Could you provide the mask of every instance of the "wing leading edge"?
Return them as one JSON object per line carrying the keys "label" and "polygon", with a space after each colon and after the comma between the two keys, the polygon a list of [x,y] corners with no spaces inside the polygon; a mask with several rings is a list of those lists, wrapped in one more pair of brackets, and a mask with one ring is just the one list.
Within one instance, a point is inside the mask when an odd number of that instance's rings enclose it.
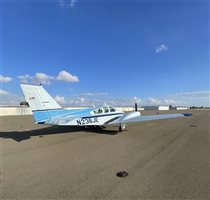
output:
{"label": "wing leading edge", "polygon": [[134,122],[149,121],[156,120],[167,119],[181,117],[187,117],[193,115],[190,113],[184,113],[180,114],[168,114],[156,115],[140,116],[127,118],[123,117],[111,122],[110,124],[116,124],[121,123]]}

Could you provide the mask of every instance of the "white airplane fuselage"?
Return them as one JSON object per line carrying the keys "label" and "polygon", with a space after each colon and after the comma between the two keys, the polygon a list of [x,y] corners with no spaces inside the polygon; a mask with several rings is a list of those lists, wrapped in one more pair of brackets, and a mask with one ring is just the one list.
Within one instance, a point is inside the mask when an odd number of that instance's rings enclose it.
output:
{"label": "white airplane fuselage", "polygon": [[[50,124],[54,125],[75,126],[98,126],[105,125],[111,122],[124,116],[124,112],[116,111],[113,107],[107,106],[93,109],[86,108],[88,109],[75,110],[72,110],[64,109],[53,111],[54,110],[42,111],[35,111],[33,112],[35,117],[36,122],[39,124]],[[103,113],[94,113],[99,110]],[[112,109],[112,112],[109,111]],[[106,110],[106,113],[103,111]],[[42,116],[47,116],[45,117]]]}
{"label": "white airplane fuselage", "polygon": [[175,114],[153,115],[149,116],[141,116],[140,112],[134,112],[126,113],[119,111],[117,111],[114,107],[107,105],[97,108],[91,108],[72,110],[65,109],[60,106],[49,94],[42,86],[30,85],[20,84],[25,96],[25,99],[28,103],[33,113],[34,118],[37,124],[48,124],[52,125],[73,126],[103,126],[115,124],[119,124],[119,131],[125,130],[125,123],[142,121],[155,120],[166,119],[170,118],[183,117],[191,116],[191,113]]}

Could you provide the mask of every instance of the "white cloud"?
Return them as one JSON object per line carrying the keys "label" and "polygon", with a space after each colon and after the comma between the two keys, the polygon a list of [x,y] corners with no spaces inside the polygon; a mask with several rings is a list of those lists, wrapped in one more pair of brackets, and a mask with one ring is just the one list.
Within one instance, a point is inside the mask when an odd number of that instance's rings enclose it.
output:
{"label": "white cloud", "polygon": [[182,102],[175,98],[169,96],[168,95],[166,99],[166,97],[158,98],[150,97],[143,100],[142,99],[141,105],[144,106],[153,106],[164,105],[162,106],[169,105],[167,106],[172,105],[174,106],[179,105],[184,105],[183,102]]}
{"label": "white cloud", "polygon": [[84,103],[85,102],[85,98],[81,97],[80,100],[81,103]]}
{"label": "white cloud", "polygon": [[98,96],[106,96],[109,94],[105,93],[100,92],[102,93],[95,93],[90,92],[86,93],[77,95],[74,96],[91,96],[89,97],[93,96],[91,97]]}
{"label": "white cloud", "polygon": [[64,70],[58,73],[57,77],[46,74],[42,72],[36,73],[36,74],[32,76],[27,74],[18,76],[18,79],[19,77],[21,83],[27,83],[40,84],[47,85],[51,84],[51,81],[55,80],[69,82],[78,82],[79,80],[77,76],[72,75],[68,72]]}
{"label": "white cloud", "polygon": [[192,92],[185,92],[181,93],[177,93],[173,96],[179,97],[186,98],[210,98],[210,91],[194,91]]}
{"label": "white cloud", "polygon": [[15,106],[19,105],[22,100],[23,102],[24,97],[22,97],[18,95],[14,94],[4,90],[0,90],[0,105],[9,106]]}
{"label": "white cloud", "polygon": [[34,78],[27,74],[23,75],[17,77],[20,79],[20,82],[25,84],[28,83],[29,78],[30,79],[32,79]]}
{"label": "white cloud", "polygon": [[0,89],[0,95],[8,95],[10,93],[4,90]]}
{"label": "white cloud", "polygon": [[161,44],[160,46],[155,49],[156,54],[157,53],[160,53],[168,50],[168,48],[165,44]]}
{"label": "white cloud", "polygon": [[181,101],[183,105],[194,106],[210,106],[210,91],[191,91],[193,92],[188,92],[178,93],[170,95],[170,97],[181,103]]}
{"label": "white cloud", "polygon": [[133,97],[134,103],[141,103],[143,101],[141,99],[137,97]]}
{"label": "white cloud", "polygon": [[59,3],[62,8],[73,8],[74,7],[76,2],[78,1],[76,0],[58,0]]}
{"label": "white cloud", "polygon": [[175,105],[177,102],[175,100],[171,99],[163,99],[163,105]]}
{"label": "white cloud", "polygon": [[[57,96],[53,98],[60,104],[62,105],[62,104],[66,106],[83,106],[92,107],[92,104],[93,105],[97,106],[95,107],[102,106],[105,104],[110,105],[117,107],[130,106],[134,107],[134,104],[137,103],[138,107],[143,106],[151,106],[164,105],[181,106],[185,106],[198,105],[196,104],[190,104],[192,103],[191,99],[186,100],[177,98],[176,99],[174,95],[166,96],[168,97],[158,98],[150,97],[145,99],[141,99],[137,97],[119,98],[113,98],[109,97],[107,93],[85,93],[83,94],[71,96],[73,97],[69,99],[65,99],[65,97],[57,95]],[[103,95],[96,95],[99,94],[106,94],[105,96]],[[205,107],[205,104],[201,104],[204,105]]]}
{"label": "white cloud", "polygon": [[70,82],[79,82],[79,80],[77,76],[73,75],[68,72],[64,70],[60,72],[59,71],[58,77],[57,75],[56,80]]}
{"label": "white cloud", "polygon": [[77,98],[73,98],[65,103],[67,104],[65,105],[72,106],[91,106],[92,105],[90,100],[87,100],[83,97],[75,97]]}
{"label": "white cloud", "polygon": [[101,106],[105,104],[103,103],[110,105],[118,107],[129,106],[133,106],[134,108],[134,104],[137,103],[139,107],[142,106],[147,106],[152,105],[150,106],[161,105],[176,105],[177,101],[174,100],[169,98],[159,99],[151,97],[146,99],[141,99],[137,97],[125,98],[112,98],[107,95],[108,96],[95,96],[87,95],[85,99],[84,96],[79,95],[75,95],[70,101],[66,101],[66,105],[73,106],[90,106],[94,105],[97,106]]}
{"label": "white cloud", "polygon": [[152,97],[142,100],[141,105],[144,106],[164,105],[181,106],[210,106],[210,91],[194,91],[190,92],[187,92],[172,94],[165,96],[166,97],[156,98]]}
{"label": "white cloud", "polygon": [[48,75],[44,73],[36,73],[34,77],[33,82],[37,84],[41,83],[42,84],[48,85],[52,82],[49,82],[54,79],[53,77]]}
{"label": "white cloud", "polygon": [[152,97],[150,97],[145,101],[148,102],[149,105],[158,105],[162,102],[161,101]]}
{"label": "white cloud", "polygon": [[0,75],[0,82],[6,83],[12,81],[12,78],[7,76]]}
{"label": "white cloud", "polygon": [[65,104],[66,102],[65,98],[62,96],[57,95],[57,96],[54,97],[55,101],[56,101],[60,104]]}
{"label": "white cloud", "polygon": [[85,96],[78,96],[76,94],[74,98],[71,98],[71,100],[66,102],[66,105],[71,106],[83,106],[92,107],[93,105],[97,107],[97,106],[101,106],[105,104],[111,105],[114,106],[134,106],[134,98],[124,98],[114,99],[107,96],[104,99],[104,96],[95,96],[94,98],[91,96],[86,96],[86,98],[83,97]]}
{"label": "white cloud", "polygon": [[51,83],[50,81],[54,79],[53,77],[48,75],[44,73],[37,73],[33,76],[27,74],[19,76],[17,77],[20,79],[21,83],[27,84],[25,83],[41,84],[49,85]]}

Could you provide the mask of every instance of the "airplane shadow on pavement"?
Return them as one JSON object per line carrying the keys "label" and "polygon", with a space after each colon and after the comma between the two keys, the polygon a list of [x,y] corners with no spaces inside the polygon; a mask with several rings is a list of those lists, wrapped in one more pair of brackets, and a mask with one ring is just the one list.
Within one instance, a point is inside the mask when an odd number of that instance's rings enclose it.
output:
{"label": "airplane shadow on pavement", "polygon": [[64,133],[69,134],[77,132],[84,132],[85,135],[85,132],[90,132],[98,134],[114,135],[118,133],[118,131],[116,130],[110,130],[94,128],[75,127],[63,126],[51,126],[53,127],[48,127],[40,129],[37,129],[25,131],[19,131],[5,132],[1,132],[0,135],[1,138],[10,139],[12,139],[18,142],[22,142],[21,141],[30,139],[35,136],[42,137],[48,135],[60,134]]}

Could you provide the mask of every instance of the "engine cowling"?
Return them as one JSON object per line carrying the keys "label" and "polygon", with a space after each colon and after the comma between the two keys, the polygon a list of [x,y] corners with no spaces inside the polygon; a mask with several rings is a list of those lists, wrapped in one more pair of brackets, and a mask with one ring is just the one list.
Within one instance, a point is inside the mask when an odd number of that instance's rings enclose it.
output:
{"label": "engine cowling", "polygon": [[139,112],[131,112],[127,114],[122,117],[120,121],[124,121],[134,118],[142,116],[141,115],[141,113]]}

